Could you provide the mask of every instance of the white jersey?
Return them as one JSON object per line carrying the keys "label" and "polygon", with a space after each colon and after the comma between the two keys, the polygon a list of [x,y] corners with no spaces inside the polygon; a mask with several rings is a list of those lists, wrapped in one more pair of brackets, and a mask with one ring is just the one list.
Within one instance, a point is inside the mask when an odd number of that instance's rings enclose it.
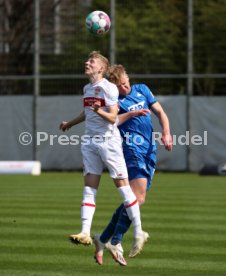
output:
{"label": "white jersey", "polygon": [[117,104],[118,100],[119,93],[116,85],[108,81],[107,79],[103,78],[103,79],[95,83],[94,84],[90,83],[84,86],[83,91],[84,92],[83,103],[86,118],[85,121],[85,134],[91,136],[91,137],[96,136],[121,136],[117,127],[117,123],[113,124],[104,119],[94,112],[91,108],[92,104],[97,100],[101,102],[101,107],[99,107],[105,111],[107,111],[108,106],[109,107]]}

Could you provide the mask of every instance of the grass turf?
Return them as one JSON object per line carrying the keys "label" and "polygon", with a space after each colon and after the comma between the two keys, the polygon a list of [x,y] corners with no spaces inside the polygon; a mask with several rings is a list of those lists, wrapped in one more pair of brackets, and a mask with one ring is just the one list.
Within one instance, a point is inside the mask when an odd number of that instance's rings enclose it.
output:
{"label": "grass turf", "polygon": [[[44,173],[39,177],[20,175],[0,175],[0,275],[42,276],[85,275],[203,275],[226,275],[226,177],[205,177],[194,174],[176,173],[157,173],[154,178],[152,187],[147,196],[146,203],[141,208],[143,228],[151,234],[151,238],[137,258],[131,259],[127,257],[132,241],[132,228],[125,237],[123,245],[128,263],[128,267],[121,267],[113,261],[110,255],[105,253],[103,266],[98,266],[93,260],[94,246],[87,247],[74,245],[68,242],[68,235],[80,231],[80,203],[82,198],[83,184],[82,173]],[[97,207],[92,228],[92,234],[101,231],[107,223],[114,209],[119,205],[121,199],[109,176],[105,173],[102,178],[97,198]]]}

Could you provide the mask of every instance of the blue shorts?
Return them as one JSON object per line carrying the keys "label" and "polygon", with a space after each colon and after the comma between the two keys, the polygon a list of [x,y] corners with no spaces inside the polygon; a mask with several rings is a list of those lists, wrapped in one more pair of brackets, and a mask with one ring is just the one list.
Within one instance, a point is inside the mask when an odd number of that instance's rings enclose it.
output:
{"label": "blue shorts", "polygon": [[125,148],[124,150],[124,154],[127,167],[128,171],[129,180],[131,180],[139,178],[146,178],[147,180],[147,191],[149,190],[151,186],[151,182],[155,171],[156,165],[156,152],[155,150],[150,153],[144,152],[146,153],[140,152],[139,152],[135,149],[128,148],[125,152]]}

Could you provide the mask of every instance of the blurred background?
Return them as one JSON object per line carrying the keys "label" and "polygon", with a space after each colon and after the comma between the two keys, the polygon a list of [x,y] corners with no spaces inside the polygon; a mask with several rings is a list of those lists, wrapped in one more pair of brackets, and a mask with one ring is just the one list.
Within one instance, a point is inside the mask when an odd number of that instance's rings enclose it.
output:
{"label": "blurred background", "polygon": [[[82,168],[80,145],[60,145],[58,139],[62,133],[57,129],[62,120],[70,120],[82,110],[82,88],[88,82],[83,73],[85,61],[90,51],[98,50],[109,59],[112,64],[119,63],[126,67],[132,83],[146,83],[157,97],[169,116],[172,134],[176,136],[185,135],[183,146],[176,141],[173,153],[167,153],[161,145],[158,146],[158,170],[189,171],[198,171],[207,164],[214,165],[226,162],[226,125],[225,121],[226,107],[226,0],[189,0],[185,1],[175,0],[133,0],[127,1],[111,0],[107,1],[97,0],[21,0],[0,0],[0,128],[0,160],[40,160],[44,170],[74,170]],[[100,37],[93,36],[85,29],[85,18],[93,10],[102,10],[109,14],[112,22],[112,27],[109,33]],[[21,145],[18,139],[21,132],[30,132],[34,140],[27,146]],[[193,145],[190,139],[192,135],[200,135],[204,140],[204,130],[208,135],[207,144]],[[67,135],[83,135],[84,124],[73,128]],[[37,136],[39,132],[47,133],[47,140],[37,145]],[[161,130],[154,118],[155,131]],[[50,143],[50,135],[55,135],[54,142]],[[189,131],[189,138],[185,131]]]}

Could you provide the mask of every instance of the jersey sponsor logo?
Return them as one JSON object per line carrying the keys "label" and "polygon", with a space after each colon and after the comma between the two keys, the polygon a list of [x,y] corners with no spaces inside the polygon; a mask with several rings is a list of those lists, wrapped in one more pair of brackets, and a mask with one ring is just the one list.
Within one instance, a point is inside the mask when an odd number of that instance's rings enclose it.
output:
{"label": "jersey sponsor logo", "polygon": [[100,101],[101,105],[101,107],[104,107],[105,105],[105,100],[101,98],[93,97],[87,97],[83,99],[83,106],[86,107],[91,107],[96,101]]}
{"label": "jersey sponsor logo", "polygon": [[143,101],[141,102],[140,102],[136,104],[129,106],[128,109],[130,111],[142,109],[144,108],[144,103],[146,102]]}

